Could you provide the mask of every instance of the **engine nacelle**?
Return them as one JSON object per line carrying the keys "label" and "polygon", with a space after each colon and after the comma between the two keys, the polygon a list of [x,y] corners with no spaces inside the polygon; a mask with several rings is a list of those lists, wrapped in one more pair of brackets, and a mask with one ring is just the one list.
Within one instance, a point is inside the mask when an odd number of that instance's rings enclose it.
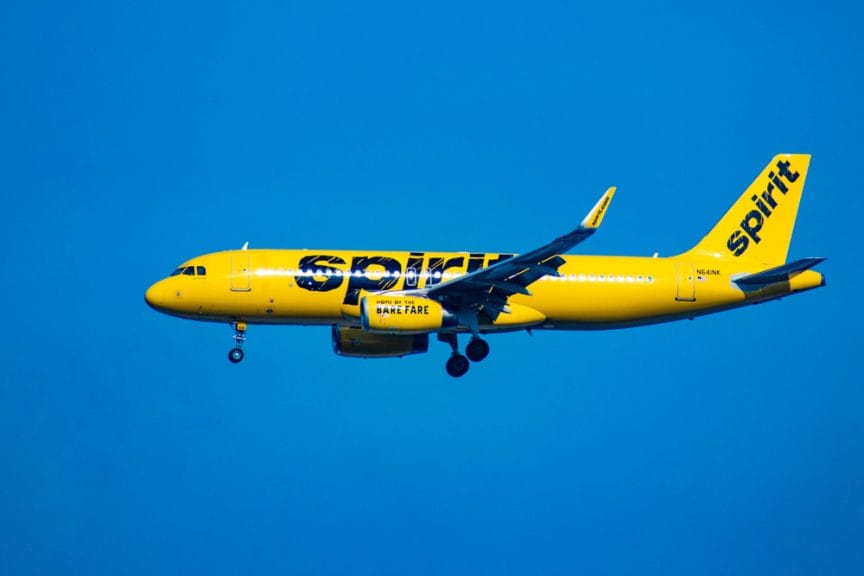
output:
{"label": "engine nacelle", "polygon": [[365,331],[389,334],[399,334],[422,333],[438,330],[446,325],[453,324],[451,315],[447,312],[439,302],[427,298],[408,296],[368,295],[362,298],[360,304],[360,322]]}
{"label": "engine nacelle", "polygon": [[373,358],[396,357],[427,352],[429,339],[428,334],[413,334],[391,335],[369,333],[360,328],[340,326],[334,325],[332,331],[332,341],[334,352],[339,355],[351,357]]}

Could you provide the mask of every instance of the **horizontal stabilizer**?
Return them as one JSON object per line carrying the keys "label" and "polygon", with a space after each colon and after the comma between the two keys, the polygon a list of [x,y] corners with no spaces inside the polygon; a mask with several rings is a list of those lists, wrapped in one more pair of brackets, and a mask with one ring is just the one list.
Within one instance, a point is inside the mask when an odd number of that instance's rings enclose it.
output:
{"label": "horizontal stabilizer", "polygon": [[792,275],[805,271],[820,263],[826,259],[821,257],[812,257],[810,258],[805,258],[757,273],[744,275],[733,280],[736,284],[742,287],[755,288],[775,283],[788,281]]}

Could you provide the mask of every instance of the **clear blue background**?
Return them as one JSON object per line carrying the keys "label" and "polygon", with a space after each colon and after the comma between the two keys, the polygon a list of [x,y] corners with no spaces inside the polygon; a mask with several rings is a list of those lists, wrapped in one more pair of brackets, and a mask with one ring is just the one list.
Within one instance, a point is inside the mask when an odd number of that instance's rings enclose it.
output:
{"label": "clear blue background", "polygon": [[[272,573],[289,574],[864,574],[864,397],[858,365],[861,323],[861,193],[862,13],[855,3],[646,3],[356,2],[341,3],[6,2],[0,6],[0,159],[3,331],[0,395],[0,574]],[[505,251],[528,250],[573,227],[609,184],[620,188],[602,231],[577,249],[580,253],[669,255],[686,249],[705,233],[774,154],[805,151],[814,155],[789,257],[826,256],[827,288],[780,301],[687,322],[623,331],[494,335],[490,358],[459,381],[445,375],[446,346],[433,342],[431,354],[387,362],[336,358],[326,328],[252,328],[243,365],[228,364],[229,328],[182,321],[155,313],[142,301],[145,288],[192,255],[242,246]]]}

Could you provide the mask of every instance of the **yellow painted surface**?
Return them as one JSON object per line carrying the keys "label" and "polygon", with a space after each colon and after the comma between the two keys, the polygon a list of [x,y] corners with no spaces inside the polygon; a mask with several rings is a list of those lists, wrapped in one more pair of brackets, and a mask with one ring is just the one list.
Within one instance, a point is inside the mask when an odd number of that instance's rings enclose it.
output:
{"label": "yellow painted surface", "polygon": [[[528,286],[532,295],[513,295],[510,300],[520,314],[531,314],[547,328],[599,328],[684,318],[820,286],[822,275],[809,270],[796,276],[788,283],[767,292],[745,293],[732,282],[733,275],[758,272],[760,268],[747,261],[708,257],[700,259],[590,256],[565,256],[566,263],[559,270],[561,277],[545,277]],[[208,272],[205,277],[177,275],[159,281],[148,290],[147,299],[156,307],[179,316],[225,322],[241,320],[251,323],[315,324],[349,324],[353,321],[343,313],[348,288],[361,272],[361,282],[384,280],[384,270],[379,265],[352,271],[351,263],[372,256],[393,259],[404,272],[409,258],[408,252],[377,252],[269,250],[247,250],[248,267],[246,271],[233,265],[238,251],[212,253],[189,260],[183,266],[204,266]],[[462,259],[464,264],[443,270],[441,282],[465,272],[466,253],[424,253],[424,263],[435,257],[447,261]],[[345,263],[330,263],[325,267],[300,265],[301,258],[322,254]],[[334,287],[326,291],[310,290],[299,285],[303,280],[321,284],[329,281]],[[425,265],[418,273],[417,287],[422,288],[431,282]],[[392,290],[404,289],[406,274],[399,273]],[[507,318],[502,318],[500,325],[484,327],[490,331],[507,327]],[[694,300],[681,299],[683,286],[685,296],[695,293]],[[498,255],[484,256],[484,262],[494,260]]]}
{"label": "yellow painted surface", "polygon": [[[810,159],[808,154],[783,154],[774,157],[727,212],[701,241],[684,254],[668,258],[596,256],[562,256],[563,264],[556,257],[557,275],[550,273],[526,286],[531,295],[514,292],[501,314],[475,314],[482,298],[458,305],[461,295],[439,290],[440,302],[409,297],[408,305],[423,306],[424,313],[377,315],[366,328],[393,333],[475,329],[485,332],[523,328],[568,329],[602,329],[676,320],[764,301],[825,285],[822,275],[812,270],[787,274],[785,281],[744,291],[734,280],[774,268],[785,262]],[[246,249],[207,254],[185,262],[176,273],[150,287],[145,298],[156,309],[176,316],[207,321],[288,324],[325,324],[359,327],[363,297],[371,304],[405,305],[407,294],[398,294],[448,282],[513,256],[508,254]],[[593,233],[605,217],[616,188],[609,188],[574,232]],[[481,283],[475,290],[490,291],[496,287]]]}

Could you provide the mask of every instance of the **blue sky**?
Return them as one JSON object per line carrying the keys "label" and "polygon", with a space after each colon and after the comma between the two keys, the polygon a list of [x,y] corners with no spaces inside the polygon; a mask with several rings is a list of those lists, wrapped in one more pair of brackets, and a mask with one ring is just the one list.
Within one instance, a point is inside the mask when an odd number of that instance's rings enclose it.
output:
{"label": "blue sky", "polygon": [[[859,250],[862,71],[861,9],[853,3],[750,3],[578,6],[567,3],[261,3],[115,2],[45,3],[11,1],[0,6],[0,185],[4,207],[2,295],[6,310],[0,406],[0,574],[110,573],[447,574],[848,574],[864,572],[864,428],[858,363],[861,271]],[[434,342],[429,355],[390,361],[360,361],[333,356],[327,328],[253,328],[243,365],[228,364],[229,328],[182,321],[154,313],[142,301],[145,287],[193,255],[240,246],[515,251],[533,248],[574,226],[606,187],[617,184],[619,193],[601,232],[577,249],[582,253],[650,255],[682,252],[704,234],[773,155],[784,151],[814,154],[789,257],[826,256],[827,289],[690,322],[613,332],[493,336],[491,357],[457,382],[444,374],[447,347]]]}

